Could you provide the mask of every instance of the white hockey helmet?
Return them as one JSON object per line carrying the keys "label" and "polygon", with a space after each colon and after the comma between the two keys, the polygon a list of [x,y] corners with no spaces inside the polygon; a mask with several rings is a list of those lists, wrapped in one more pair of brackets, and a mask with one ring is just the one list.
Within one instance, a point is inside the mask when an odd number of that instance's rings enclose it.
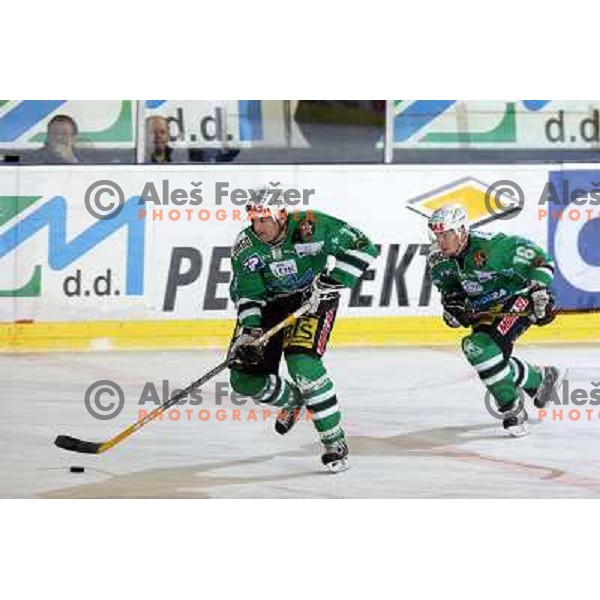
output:
{"label": "white hockey helmet", "polygon": [[283,200],[283,196],[285,189],[278,186],[274,187],[271,183],[258,186],[251,190],[250,196],[245,205],[246,213],[252,218],[270,218],[275,221],[282,223],[286,206]]}
{"label": "white hockey helmet", "polygon": [[459,237],[464,233],[465,241],[468,236],[470,226],[466,211],[462,205],[458,204],[450,204],[441,207],[433,212],[428,221],[428,226],[432,240],[435,240],[436,234],[440,234],[449,231],[455,231]]}

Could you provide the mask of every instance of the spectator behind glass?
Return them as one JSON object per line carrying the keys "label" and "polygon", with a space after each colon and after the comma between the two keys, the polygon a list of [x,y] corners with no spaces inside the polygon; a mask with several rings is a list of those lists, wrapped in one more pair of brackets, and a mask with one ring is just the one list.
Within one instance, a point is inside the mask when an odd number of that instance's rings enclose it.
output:
{"label": "spectator behind glass", "polygon": [[174,149],[169,146],[170,137],[168,119],[162,116],[151,116],[146,119],[145,126],[145,163],[176,163],[199,162],[221,162],[232,161],[239,153],[239,149],[225,149],[189,148],[187,159],[182,149]]}
{"label": "spectator behind glass", "polygon": [[161,116],[153,116],[146,119],[146,127],[145,162],[150,163],[168,163],[173,162],[173,149],[168,145],[169,141],[169,125],[167,119]]}
{"label": "spectator behind glass", "polygon": [[33,162],[40,164],[74,164],[82,162],[80,157],[76,151],[75,142],[78,131],[77,125],[73,119],[66,115],[55,115],[48,123],[47,127],[46,140],[42,148],[30,154],[29,159]]}

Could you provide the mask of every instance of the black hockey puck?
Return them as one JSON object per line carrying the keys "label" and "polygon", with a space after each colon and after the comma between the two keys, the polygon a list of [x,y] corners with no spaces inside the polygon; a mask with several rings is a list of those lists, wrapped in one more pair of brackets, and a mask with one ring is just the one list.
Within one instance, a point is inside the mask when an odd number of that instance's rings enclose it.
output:
{"label": "black hockey puck", "polygon": [[70,472],[75,473],[82,473],[85,471],[84,467],[76,466],[71,466],[70,468]]}

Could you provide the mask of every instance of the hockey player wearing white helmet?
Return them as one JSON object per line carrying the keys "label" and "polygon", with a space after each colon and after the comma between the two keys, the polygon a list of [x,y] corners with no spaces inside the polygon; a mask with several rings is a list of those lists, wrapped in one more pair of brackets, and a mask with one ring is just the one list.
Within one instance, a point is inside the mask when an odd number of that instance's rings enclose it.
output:
{"label": "hockey player wearing white helmet", "polygon": [[539,409],[547,403],[559,380],[559,370],[554,366],[539,367],[531,365],[513,355],[514,342],[533,324],[541,326],[549,324],[554,318],[554,302],[551,288],[554,271],[553,260],[538,246],[525,238],[497,233],[488,233],[470,229],[467,213],[459,203],[438,208],[430,217],[428,227],[433,242],[428,259],[434,285],[441,291],[444,321],[450,328],[466,327],[472,330],[462,341],[462,349],[467,359],[495,400],[505,429],[514,437],[528,433],[526,412],[520,388],[532,398]]}

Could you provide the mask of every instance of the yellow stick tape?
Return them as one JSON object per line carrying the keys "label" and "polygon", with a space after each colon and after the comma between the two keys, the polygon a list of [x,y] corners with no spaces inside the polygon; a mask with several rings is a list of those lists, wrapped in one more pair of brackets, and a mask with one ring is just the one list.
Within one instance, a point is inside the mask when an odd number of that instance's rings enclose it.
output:
{"label": "yellow stick tape", "polygon": [[[234,325],[232,320],[199,320],[192,320],[62,322],[0,323],[0,351],[11,352],[95,350],[182,349],[193,348],[224,348],[228,345]],[[454,330],[445,326],[439,317],[409,317],[339,318],[335,324],[331,342],[332,347],[365,346],[432,345],[456,344],[469,331],[465,329]],[[578,314],[560,315],[552,324],[545,327],[533,327],[523,336],[522,341],[532,343],[600,342],[600,314]]]}

